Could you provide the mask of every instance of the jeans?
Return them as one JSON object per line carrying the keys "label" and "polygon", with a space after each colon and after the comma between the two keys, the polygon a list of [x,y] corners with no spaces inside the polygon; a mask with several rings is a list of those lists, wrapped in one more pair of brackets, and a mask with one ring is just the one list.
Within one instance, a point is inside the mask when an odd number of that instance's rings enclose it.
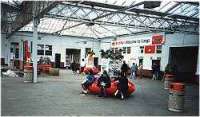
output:
{"label": "jeans", "polygon": [[136,75],[135,72],[132,72],[131,75],[131,79],[136,79]]}

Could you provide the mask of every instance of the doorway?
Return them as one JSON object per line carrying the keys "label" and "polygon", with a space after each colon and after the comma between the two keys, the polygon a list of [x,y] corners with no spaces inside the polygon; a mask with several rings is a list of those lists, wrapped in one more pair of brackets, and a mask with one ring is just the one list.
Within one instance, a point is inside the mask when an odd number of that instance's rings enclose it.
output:
{"label": "doorway", "polygon": [[141,59],[139,59],[139,66],[143,65],[143,58]]}
{"label": "doorway", "polygon": [[194,76],[196,71],[197,65],[198,51],[198,47],[194,47],[190,46],[191,47],[171,47],[170,50],[169,63],[176,66],[176,72],[177,70],[176,79],[177,81],[188,82],[193,82],[194,80]]}
{"label": "doorway", "polygon": [[160,66],[160,60],[152,60],[152,65],[155,64],[159,66]]}
{"label": "doorway", "polygon": [[60,68],[61,56],[61,54],[60,53],[56,53],[55,56],[55,66],[56,68]]}
{"label": "doorway", "polygon": [[74,61],[77,65],[78,67],[80,64],[80,54],[81,50],[79,49],[66,49],[66,67],[69,68],[71,63]]}

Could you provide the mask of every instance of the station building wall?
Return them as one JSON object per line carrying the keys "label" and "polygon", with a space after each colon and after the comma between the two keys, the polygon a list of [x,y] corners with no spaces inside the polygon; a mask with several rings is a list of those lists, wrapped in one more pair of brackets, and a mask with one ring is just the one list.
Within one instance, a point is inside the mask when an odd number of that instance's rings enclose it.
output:
{"label": "station building wall", "polygon": [[[53,63],[55,60],[55,53],[60,53],[61,55],[61,62],[64,62],[64,65],[66,65],[66,49],[81,49],[80,61],[83,58],[85,58],[85,48],[92,48],[95,53],[95,56],[98,57],[100,56],[99,50],[100,46],[100,42],[99,41],[87,38],[83,38],[67,36],[59,36],[47,34],[38,34],[39,38],[37,41],[37,44],[52,45],[52,55],[43,55],[50,58]],[[20,32],[15,34],[8,39],[5,38],[5,35],[2,35],[1,54],[2,58],[6,58],[5,59],[6,64],[9,64],[11,55],[10,54],[10,48],[11,42],[18,42],[19,44],[19,60],[23,61],[23,41],[28,40],[29,42],[33,40],[33,35],[32,33],[24,32]],[[41,56],[42,55],[38,55],[37,57],[39,61],[39,59]]]}
{"label": "station building wall", "polygon": [[[157,53],[149,54],[141,53],[140,47],[139,43],[138,45],[136,44],[129,45],[131,48],[131,53],[129,54],[124,54],[124,59],[131,67],[132,62],[139,64],[139,58],[143,58],[143,69],[151,70],[152,62],[152,60],[155,60],[160,59],[161,71],[164,71],[165,67],[168,63],[169,59],[169,48],[172,47],[178,47],[195,46],[199,46],[199,35],[194,35],[186,33],[175,33],[171,34],[163,33],[151,33],[147,34],[140,34],[132,36],[120,37],[113,39],[115,38],[109,38],[102,40],[101,47],[101,48],[105,50],[111,48],[112,48],[111,43],[106,43],[104,42],[115,40],[115,41],[120,40],[130,40],[147,39],[151,39],[153,35],[158,34],[163,35],[165,40],[164,44],[162,46],[162,51],[161,53]],[[198,69],[198,64],[197,66],[197,71]],[[124,46],[125,47],[128,45]]]}

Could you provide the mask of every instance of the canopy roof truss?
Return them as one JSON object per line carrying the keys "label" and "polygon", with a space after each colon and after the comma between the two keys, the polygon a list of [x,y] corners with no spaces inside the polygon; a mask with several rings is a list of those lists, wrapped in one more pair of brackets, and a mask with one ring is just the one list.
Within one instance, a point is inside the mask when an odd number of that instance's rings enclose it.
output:
{"label": "canopy roof truss", "polygon": [[[174,32],[185,32],[194,34],[198,34],[199,20],[198,16],[199,14],[199,2],[174,2],[170,1],[166,2],[162,1],[160,6],[153,9],[149,9],[143,8],[144,1],[141,1],[123,0],[120,2],[116,0],[96,0],[90,1],[61,1],[57,3],[54,7],[50,7],[51,9],[44,13],[43,12],[43,17],[40,17],[40,23],[38,27],[38,31],[44,33],[49,33],[61,35],[71,35],[76,36],[97,38],[99,39],[112,36],[116,37],[116,36],[133,34],[141,32],[155,32],[159,31]],[[24,27],[19,30],[21,31],[32,31],[32,21]]]}

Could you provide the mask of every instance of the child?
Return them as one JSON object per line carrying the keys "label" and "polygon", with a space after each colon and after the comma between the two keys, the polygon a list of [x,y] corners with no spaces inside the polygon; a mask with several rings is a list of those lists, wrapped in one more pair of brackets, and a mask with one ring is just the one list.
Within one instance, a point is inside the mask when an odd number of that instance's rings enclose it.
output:
{"label": "child", "polygon": [[99,94],[99,97],[103,97],[102,96],[106,97],[107,96],[106,92],[106,88],[109,88],[111,84],[111,81],[109,76],[106,70],[104,70],[103,73],[98,80],[98,86],[99,86],[101,90]]}
{"label": "child", "polygon": [[94,79],[93,73],[91,69],[87,75],[86,74],[86,79],[83,81],[81,85],[83,90],[82,89],[82,93],[86,93],[85,94],[89,92],[87,90],[89,86],[93,83]]}

